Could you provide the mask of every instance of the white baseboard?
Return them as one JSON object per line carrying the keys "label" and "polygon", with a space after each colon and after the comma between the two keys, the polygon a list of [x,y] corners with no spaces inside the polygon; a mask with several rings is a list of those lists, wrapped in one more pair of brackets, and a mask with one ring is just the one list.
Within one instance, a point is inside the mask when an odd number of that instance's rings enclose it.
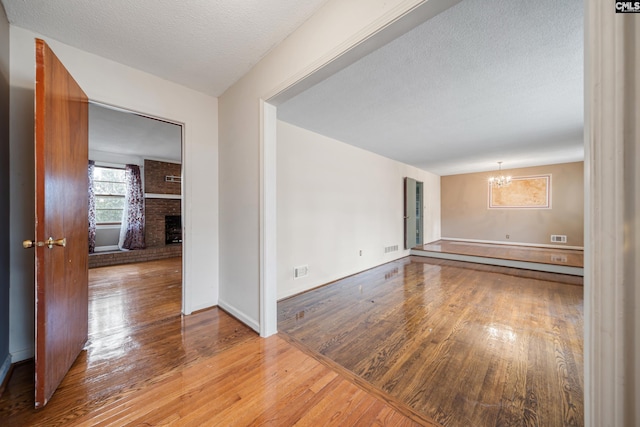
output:
{"label": "white baseboard", "polygon": [[11,363],[12,359],[11,354],[7,354],[7,355],[4,361],[0,367],[0,385],[4,382],[11,366]]}
{"label": "white baseboard", "polygon": [[530,243],[503,241],[481,240],[474,239],[454,238],[441,237],[439,240],[456,241],[474,243],[498,244],[501,245],[524,246],[529,247],[540,247],[558,249],[585,250],[583,246],[576,246],[562,245]]}
{"label": "white baseboard", "polygon": [[195,312],[211,308],[218,306],[218,303],[214,301],[209,301],[211,302],[203,302],[199,304],[193,305],[189,307],[185,307],[188,311],[183,312],[184,315],[190,315],[194,312]]}
{"label": "white baseboard", "polygon": [[328,284],[340,279],[334,280],[329,280],[320,284],[305,285],[301,286],[291,289],[287,290],[287,291],[277,295],[277,301],[280,302],[280,301],[291,297],[300,294],[322,287]]}
{"label": "white baseboard", "polygon": [[258,333],[260,333],[260,327],[258,322],[245,314],[241,311],[232,305],[226,302],[219,298],[218,306],[245,324]]}
{"label": "white baseboard", "polygon": [[16,352],[14,352],[10,354],[11,358],[11,363],[15,363],[34,358],[35,354],[35,349],[33,348],[30,348]]}

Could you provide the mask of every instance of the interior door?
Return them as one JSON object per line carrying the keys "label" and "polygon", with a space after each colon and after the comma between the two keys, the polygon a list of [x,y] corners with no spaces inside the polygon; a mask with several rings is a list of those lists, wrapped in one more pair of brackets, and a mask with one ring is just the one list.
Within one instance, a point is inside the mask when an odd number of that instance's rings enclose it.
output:
{"label": "interior door", "polygon": [[88,151],[88,98],[66,69],[43,40],[36,39],[35,130],[35,241],[30,244],[35,248],[36,326],[35,377],[35,407],[42,407],[46,404],[85,345],[88,335],[88,183],[87,173]]}
{"label": "interior door", "polygon": [[405,249],[410,249],[416,246],[416,190],[416,185],[417,181],[411,178],[406,177],[404,181],[404,193],[405,197],[404,210],[404,220],[405,242]]}
{"label": "interior door", "polygon": [[416,246],[420,246],[423,245],[423,237],[424,215],[423,208],[424,202],[423,198],[424,188],[423,182],[416,181],[416,203],[415,207],[416,217]]}

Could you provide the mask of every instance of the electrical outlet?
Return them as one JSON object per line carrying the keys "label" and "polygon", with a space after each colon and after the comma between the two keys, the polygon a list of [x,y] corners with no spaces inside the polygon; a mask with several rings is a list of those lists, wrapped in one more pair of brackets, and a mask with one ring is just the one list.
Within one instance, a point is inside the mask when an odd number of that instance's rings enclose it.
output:
{"label": "electrical outlet", "polygon": [[506,239],[510,239],[510,235],[508,234],[506,234]]}
{"label": "electrical outlet", "polygon": [[307,276],[309,272],[309,268],[308,265],[302,265],[304,266],[294,267],[294,279],[296,279],[302,277]]}
{"label": "electrical outlet", "polygon": [[363,251],[361,250],[359,250],[359,256],[362,256]]}

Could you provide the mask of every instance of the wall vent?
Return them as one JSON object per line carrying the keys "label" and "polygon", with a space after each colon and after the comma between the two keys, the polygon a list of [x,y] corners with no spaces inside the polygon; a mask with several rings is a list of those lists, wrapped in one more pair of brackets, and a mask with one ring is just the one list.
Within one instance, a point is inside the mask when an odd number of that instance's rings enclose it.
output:
{"label": "wall vent", "polygon": [[567,243],[567,236],[565,235],[551,235],[551,242],[554,243]]}
{"label": "wall vent", "polygon": [[304,266],[294,267],[294,279],[300,278],[308,275],[309,269],[308,265],[302,265]]}
{"label": "wall vent", "polygon": [[393,246],[388,246],[384,248],[384,252],[385,254],[388,253],[398,251],[398,245],[391,245]]}

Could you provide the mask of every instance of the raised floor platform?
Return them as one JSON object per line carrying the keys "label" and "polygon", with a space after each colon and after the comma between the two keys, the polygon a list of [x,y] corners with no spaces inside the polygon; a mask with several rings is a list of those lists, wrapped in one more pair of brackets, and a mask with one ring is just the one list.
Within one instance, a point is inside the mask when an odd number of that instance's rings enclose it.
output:
{"label": "raised floor platform", "polygon": [[584,276],[584,259],[582,250],[511,245],[468,242],[451,240],[439,240],[411,249],[411,255],[453,260],[526,269],[579,276]]}

